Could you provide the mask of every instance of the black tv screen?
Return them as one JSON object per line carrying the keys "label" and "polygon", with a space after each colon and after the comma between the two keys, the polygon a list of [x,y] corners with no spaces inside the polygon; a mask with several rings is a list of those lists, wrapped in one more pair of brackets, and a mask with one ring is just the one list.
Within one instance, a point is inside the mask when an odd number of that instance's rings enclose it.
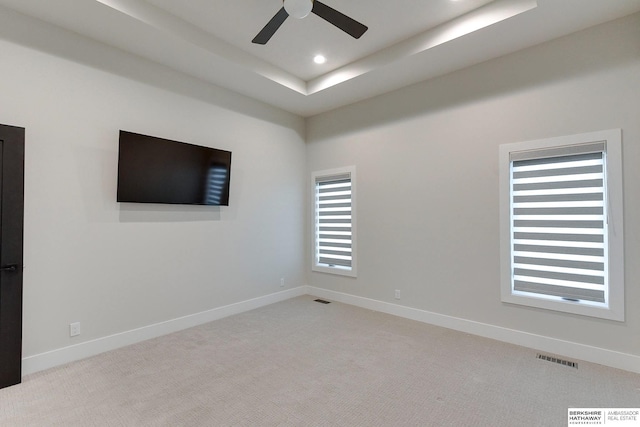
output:
{"label": "black tv screen", "polygon": [[231,166],[231,152],[207,147],[138,134],[120,130],[119,149],[117,195],[117,202],[212,205],[229,205],[230,170]]}

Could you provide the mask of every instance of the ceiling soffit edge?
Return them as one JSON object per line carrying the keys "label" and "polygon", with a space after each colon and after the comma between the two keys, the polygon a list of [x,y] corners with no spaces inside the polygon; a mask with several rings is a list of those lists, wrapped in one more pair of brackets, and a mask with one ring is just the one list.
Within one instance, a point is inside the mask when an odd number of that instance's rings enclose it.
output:
{"label": "ceiling soffit edge", "polygon": [[496,0],[475,10],[408,39],[311,80],[305,81],[269,63],[239,49],[195,26],[149,3],[138,0],[94,0],[146,25],[170,34],[188,43],[199,47],[224,60],[251,70],[255,73],[275,83],[306,97],[317,93],[391,64],[398,62],[413,55],[422,54],[433,48],[536,8],[537,0]]}

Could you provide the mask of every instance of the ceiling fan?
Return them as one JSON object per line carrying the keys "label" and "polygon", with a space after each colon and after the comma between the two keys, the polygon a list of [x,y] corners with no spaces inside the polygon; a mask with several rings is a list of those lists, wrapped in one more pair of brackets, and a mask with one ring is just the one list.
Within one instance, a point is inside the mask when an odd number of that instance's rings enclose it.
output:
{"label": "ceiling fan", "polygon": [[283,0],[283,6],[252,41],[252,43],[265,45],[289,16],[299,19],[306,17],[309,13],[313,13],[357,39],[358,39],[367,31],[368,27],[317,0]]}

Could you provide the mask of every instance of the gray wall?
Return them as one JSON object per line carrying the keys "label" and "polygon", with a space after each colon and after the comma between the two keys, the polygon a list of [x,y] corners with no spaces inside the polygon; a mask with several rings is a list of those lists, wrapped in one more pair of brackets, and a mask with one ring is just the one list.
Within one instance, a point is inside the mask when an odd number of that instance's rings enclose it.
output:
{"label": "gray wall", "polygon": [[[358,181],[358,279],[308,271],[308,284],[324,289],[407,306],[435,313],[640,356],[640,285],[640,206],[639,195],[640,171],[637,164],[640,154],[640,14],[619,20],[360,103],[311,118],[307,124],[307,172],[356,164]],[[615,128],[623,129],[625,245],[626,321],[622,323],[500,303],[499,249],[498,148],[500,144],[601,130]],[[394,300],[394,289],[402,290],[402,300]],[[309,243],[307,261],[310,266]]]}
{"label": "gray wall", "polygon": [[[62,58],[63,51],[54,56],[0,39],[0,123],[26,127],[24,281],[24,353],[26,357],[201,312],[304,285],[304,250],[305,152],[303,119],[224,91],[210,91],[169,72],[87,40],[79,40],[63,32],[32,27],[33,34],[44,31],[46,38],[35,40],[44,47],[92,51],[114,61],[110,66],[157,84],[174,85],[170,91]],[[120,129],[228,150],[233,152],[230,207],[175,206],[116,204],[118,133]],[[69,323],[81,322],[82,336],[69,338]],[[285,278],[285,287],[280,287],[280,278]],[[191,96],[180,95],[178,88]]]}

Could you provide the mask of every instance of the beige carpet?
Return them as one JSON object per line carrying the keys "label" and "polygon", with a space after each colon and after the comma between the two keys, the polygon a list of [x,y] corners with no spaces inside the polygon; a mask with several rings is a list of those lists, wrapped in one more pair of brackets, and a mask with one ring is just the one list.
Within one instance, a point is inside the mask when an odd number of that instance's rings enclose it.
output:
{"label": "beige carpet", "polygon": [[536,359],[536,351],[337,303],[324,305],[304,296],[29,376],[20,385],[0,390],[0,426],[511,426],[566,426],[568,407],[640,407],[640,375],[579,361],[578,369]]}

